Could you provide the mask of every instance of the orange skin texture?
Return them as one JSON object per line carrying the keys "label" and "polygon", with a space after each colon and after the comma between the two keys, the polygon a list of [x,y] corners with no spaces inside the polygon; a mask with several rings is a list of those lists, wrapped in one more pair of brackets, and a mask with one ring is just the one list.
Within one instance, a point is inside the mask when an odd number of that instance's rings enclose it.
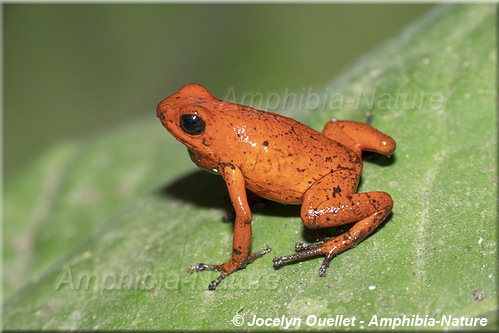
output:
{"label": "orange skin texture", "polygon": [[[354,246],[374,230],[392,210],[393,201],[387,192],[374,192],[356,193],[362,169],[362,151],[368,150],[391,156],[395,149],[395,140],[368,125],[360,122],[330,120],[321,133],[288,117],[221,100],[214,97],[200,84],[189,84],[159,103],[156,113],[163,125],[174,137],[188,148],[191,159],[201,168],[221,175],[225,181],[236,215],[234,230],[232,259],[221,265],[200,264],[188,268],[190,272],[208,270],[218,270],[222,274],[208,286],[213,290],[227,276],[271,251],[266,249],[251,255],[251,224],[252,216],[246,195],[246,189],[264,198],[286,204],[302,204],[301,216],[305,225],[310,228],[333,227],[355,222],[350,231],[319,244],[296,244],[297,253],[274,259],[274,266],[278,268],[288,261],[319,255],[326,256],[318,275],[324,276],[330,261],[334,256]],[[193,119],[196,125],[181,125],[183,116]],[[194,132],[188,127],[193,126]],[[197,123],[202,118],[202,124]]]}

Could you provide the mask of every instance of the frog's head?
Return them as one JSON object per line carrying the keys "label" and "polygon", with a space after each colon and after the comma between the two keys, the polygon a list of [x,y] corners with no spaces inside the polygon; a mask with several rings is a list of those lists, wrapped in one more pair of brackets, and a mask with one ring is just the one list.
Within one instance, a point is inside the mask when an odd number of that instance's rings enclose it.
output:
{"label": "frog's head", "polygon": [[214,124],[214,114],[213,109],[216,105],[218,100],[213,97],[204,87],[198,84],[188,84],[172,95],[161,101],[157,107],[157,116],[160,120],[165,128],[178,140],[192,150],[202,155],[208,154],[212,154],[209,144],[209,137],[207,131],[211,124]]}

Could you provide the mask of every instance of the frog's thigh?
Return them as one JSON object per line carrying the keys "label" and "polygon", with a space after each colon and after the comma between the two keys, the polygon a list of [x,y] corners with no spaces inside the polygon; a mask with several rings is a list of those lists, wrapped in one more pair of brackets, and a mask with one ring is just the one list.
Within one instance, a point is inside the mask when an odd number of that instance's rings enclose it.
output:
{"label": "frog's thigh", "polygon": [[310,228],[322,228],[338,226],[360,221],[363,223],[357,223],[352,229],[353,232],[358,229],[364,233],[370,233],[377,227],[390,212],[393,206],[393,202],[389,194],[385,192],[373,192],[355,193],[357,185],[357,179],[355,175],[347,170],[339,170],[327,175],[315,183],[305,192],[301,209],[301,216],[306,226]]}

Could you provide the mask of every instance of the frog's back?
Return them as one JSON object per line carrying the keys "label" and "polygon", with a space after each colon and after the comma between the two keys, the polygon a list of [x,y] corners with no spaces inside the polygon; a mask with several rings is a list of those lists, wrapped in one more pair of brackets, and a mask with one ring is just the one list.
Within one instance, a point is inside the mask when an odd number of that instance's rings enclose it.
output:
{"label": "frog's back", "polygon": [[238,151],[229,152],[226,158],[231,158],[242,171],[249,189],[259,195],[277,201],[287,203],[300,203],[304,192],[314,183],[328,173],[341,169],[355,169],[360,174],[362,163],[360,157],[346,147],[326,137],[313,129],[290,118],[269,112],[265,112],[242,106],[236,115],[231,116],[229,122],[233,128],[234,134],[231,139],[227,138],[227,145],[233,144]]}

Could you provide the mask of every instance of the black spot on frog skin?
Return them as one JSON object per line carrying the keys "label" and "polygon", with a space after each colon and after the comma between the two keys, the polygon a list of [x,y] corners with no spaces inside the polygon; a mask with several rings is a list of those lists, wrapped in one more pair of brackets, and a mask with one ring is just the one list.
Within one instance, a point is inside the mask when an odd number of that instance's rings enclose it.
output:
{"label": "black spot on frog skin", "polygon": [[332,193],[334,199],[338,193],[341,197],[341,191],[342,193],[341,187],[339,185],[335,187],[333,187],[333,191]]}
{"label": "black spot on frog skin", "polygon": [[266,147],[268,147],[269,143],[268,140],[265,141],[261,144]]}

